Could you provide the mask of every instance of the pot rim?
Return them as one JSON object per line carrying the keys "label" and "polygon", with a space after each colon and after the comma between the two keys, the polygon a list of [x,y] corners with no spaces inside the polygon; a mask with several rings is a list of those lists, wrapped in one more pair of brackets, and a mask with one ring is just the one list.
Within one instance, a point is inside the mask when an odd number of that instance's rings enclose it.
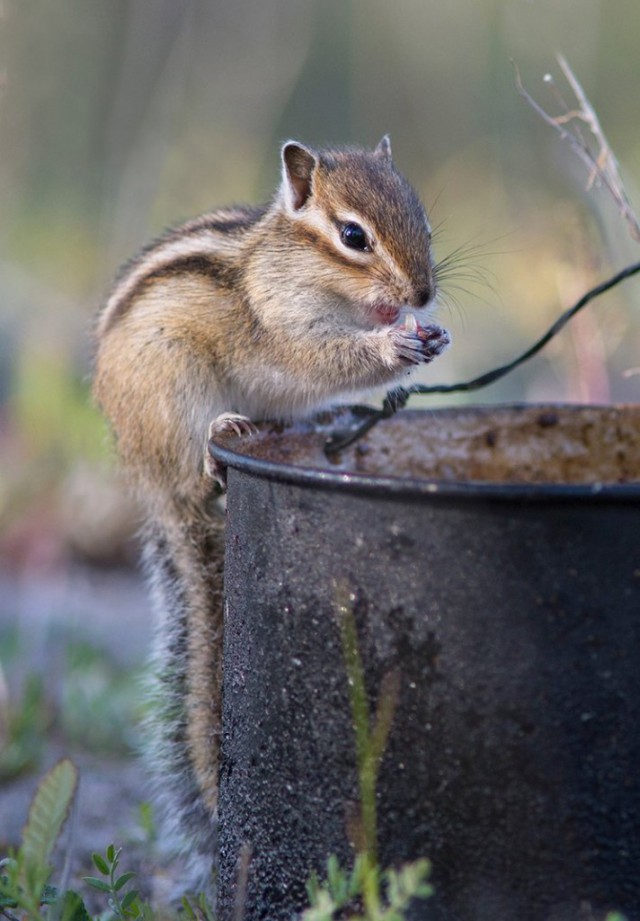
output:
{"label": "pot rim", "polygon": [[[210,444],[211,454],[226,467],[261,479],[329,490],[384,495],[392,497],[411,496],[432,500],[445,499],[458,499],[466,501],[533,502],[566,501],[595,502],[630,502],[640,505],[640,481],[629,483],[522,483],[433,479],[387,475],[378,475],[332,469],[329,460],[326,467],[305,466],[251,456],[218,441],[213,440]],[[542,408],[565,409],[581,404],[493,404],[492,408],[520,410],[525,408],[538,409]],[[415,414],[487,408],[487,404],[405,410],[404,412]],[[611,403],[606,408],[615,408]]]}
{"label": "pot rim", "polygon": [[532,484],[449,481],[387,476],[376,476],[351,472],[340,473],[317,467],[303,467],[250,457],[215,444],[212,452],[215,458],[231,469],[263,479],[296,485],[349,492],[382,494],[393,496],[419,496],[433,498],[456,498],[463,499],[520,501],[561,500],[622,501],[635,500],[640,504],[640,484]]}

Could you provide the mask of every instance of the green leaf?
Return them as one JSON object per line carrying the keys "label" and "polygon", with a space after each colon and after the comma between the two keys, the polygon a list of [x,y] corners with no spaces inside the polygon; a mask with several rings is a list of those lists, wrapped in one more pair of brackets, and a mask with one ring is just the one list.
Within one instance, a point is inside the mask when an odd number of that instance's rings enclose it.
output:
{"label": "green leaf", "polygon": [[340,866],[337,856],[332,853],[327,862],[327,879],[330,894],[339,908],[346,902],[348,897],[349,881],[346,874]]}
{"label": "green leaf", "polygon": [[22,852],[25,862],[25,869],[36,866],[45,868],[49,864],[51,853],[69,813],[77,789],[78,777],[77,769],[69,759],[62,759],[43,779],[39,785],[31,805],[27,822],[23,834]]}
{"label": "green leaf", "polygon": [[112,842],[107,848],[106,853],[107,859],[110,863],[114,862],[116,855],[116,851],[115,846]]}
{"label": "green leaf", "polygon": [[[14,897],[17,886],[16,876],[18,871],[18,867],[13,860],[10,865],[5,864],[2,868],[10,870],[10,875],[0,874],[0,905],[3,905],[3,900],[14,901]],[[4,904],[10,904],[8,901]]]}
{"label": "green leaf", "polygon": [[[425,899],[431,897],[434,893],[434,888],[431,884],[427,883],[421,883],[416,889],[414,895],[416,897]],[[626,921],[621,915],[617,921]]]}
{"label": "green leaf", "polygon": [[359,853],[356,857],[350,879],[349,888],[349,897],[353,898],[358,895],[362,894],[363,886],[363,881],[366,875],[369,863],[367,855],[363,853]]}
{"label": "green leaf", "polygon": [[95,852],[92,855],[92,860],[97,870],[103,874],[103,875],[108,876],[110,871],[107,863],[104,858],[99,853]]}
{"label": "green leaf", "polygon": [[49,885],[45,885],[40,897],[41,904],[46,905],[51,905],[58,901],[60,895],[57,888]]}
{"label": "green leaf", "polygon": [[391,906],[397,906],[401,901],[402,896],[401,892],[399,875],[395,871],[391,870],[386,874],[387,888],[387,898]]}
{"label": "green leaf", "polygon": [[319,889],[317,904],[306,910],[302,916],[302,921],[332,921],[335,912],[339,908],[334,903],[326,889]]}
{"label": "green leaf", "polygon": [[132,890],[124,896],[121,902],[121,909],[125,911],[129,910],[138,897],[138,890]]}
{"label": "green leaf", "polygon": [[312,906],[316,905],[320,885],[318,876],[314,869],[311,874],[306,884],[306,889],[310,904]]}
{"label": "green leaf", "polygon": [[125,884],[137,875],[135,872],[130,871],[121,875],[116,881],[114,885],[114,891],[120,891]]}
{"label": "green leaf", "polygon": [[84,901],[78,893],[72,890],[69,890],[65,892],[61,905],[61,910],[59,916],[60,921],[91,921],[91,918],[86,908]]}
{"label": "green leaf", "polygon": [[370,752],[376,766],[376,771],[385,751],[399,697],[400,687],[400,675],[399,670],[393,669],[384,675],[381,683],[374,725],[370,738]]}
{"label": "green leaf", "polygon": [[102,892],[109,893],[111,892],[111,888],[109,884],[102,880],[95,877],[87,876],[82,878],[88,885]]}

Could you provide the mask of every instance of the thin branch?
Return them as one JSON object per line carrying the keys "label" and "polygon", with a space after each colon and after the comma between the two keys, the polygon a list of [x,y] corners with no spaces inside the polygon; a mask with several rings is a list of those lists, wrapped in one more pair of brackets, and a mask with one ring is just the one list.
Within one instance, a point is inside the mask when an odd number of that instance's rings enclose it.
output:
{"label": "thin branch", "polygon": [[[517,90],[537,114],[558,133],[585,165],[589,174],[587,186],[588,191],[597,181],[608,190],[625,220],[634,239],[640,243],[640,223],[630,203],[623,184],[616,159],[603,131],[598,116],[565,58],[559,55],[557,61],[576,99],[578,107],[567,105],[551,75],[547,74],[544,79],[563,111],[559,116],[551,116],[525,89],[517,65],[513,62]],[[362,408],[359,414],[365,417],[361,423],[349,431],[334,431],[325,444],[325,453],[329,456],[334,455],[360,439],[381,420],[389,417],[405,406],[412,394],[431,394],[475,391],[497,381],[535,355],[586,305],[627,278],[640,272],[640,262],[629,266],[588,292],[572,307],[565,311],[542,337],[523,353],[510,362],[469,381],[447,385],[399,387],[388,392],[380,409]],[[581,130],[583,126],[587,127],[595,143],[594,148],[586,141]]]}
{"label": "thin branch", "polygon": [[326,442],[324,448],[326,455],[332,456],[359,440],[380,421],[393,415],[399,409],[403,408],[412,394],[441,394],[457,392],[471,392],[485,387],[497,381],[534,356],[554,337],[562,330],[569,320],[593,300],[615,287],[628,278],[640,273],[640,261],[626,267],[608,279],[588,291],[571,307],[564,311],[554,323],[531,347],[509,362],[466,382],[428,386],[416,384],[408,388],[399,387],[387,392],[381,409],[361,408],[361,414],[366,413],[364,421],[350,431],[334,431]]}
{"label": "thin branch", "polygon": [[[616,158],[602,128],[599,118],[577,78],[565,58],[558,54],[557,59],[564,76],[579,106],[568,107],[551,75],[547,74],[544,79],[564,111],[560,115],[552,116],[536,101],[524,87],[517,65],[513,62],[516,86],[519,93],[542,119],[555,130],[585,165],[588,171],[587,191],[597,183],[605,187],[614,200],[619,211],[627,223],[631,236],[640,243],[640,222],[631,204],[623,183]],[[586,141],[580,128],[581,124],[587,127],[592,139],[591,144]]]}

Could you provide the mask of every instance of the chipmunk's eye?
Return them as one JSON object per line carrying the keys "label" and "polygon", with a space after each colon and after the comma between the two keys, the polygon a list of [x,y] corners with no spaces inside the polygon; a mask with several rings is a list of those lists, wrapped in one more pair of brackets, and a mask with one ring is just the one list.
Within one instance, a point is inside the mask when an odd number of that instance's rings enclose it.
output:
{"label": "chipmunk's eye", "polygon": [[347,223],[341,228],[340,236],[342,243],[347,247],[362,251],[369,251],[371,247],[368,242],[366,233],[361,226],[355,223]]}

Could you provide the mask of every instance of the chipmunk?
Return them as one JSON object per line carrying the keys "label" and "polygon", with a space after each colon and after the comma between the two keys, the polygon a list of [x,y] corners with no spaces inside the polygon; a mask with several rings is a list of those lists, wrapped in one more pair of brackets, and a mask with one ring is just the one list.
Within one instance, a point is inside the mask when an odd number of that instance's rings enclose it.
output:
{"label": "chipmunk", "polygon": [[146,560],[160,620],[155,655],[157,705],[155,754],[164,809],[181,837],[195,869],[206,876],[213,865],[217,801],[217,767],[221,721],[223,520],[217,500],[223,475],[207,453],[208,438],[228,428],[249,430],[250,420],[297,417],[327,405],[336,398],[402,378],[412,368],[430,362],[449,345],[449,333],[424,318],[437,293],[429,221],[416,192],[394,166],[387,135],[372,152],[357,148],[313,149],[292,140],[282,145],[282,182],[271,203],[259,208],[241,207],[212,211],[171,230],[132,260],[120,274],[98,318],[94,396],[111,424],[120,457],[147,509]]}

